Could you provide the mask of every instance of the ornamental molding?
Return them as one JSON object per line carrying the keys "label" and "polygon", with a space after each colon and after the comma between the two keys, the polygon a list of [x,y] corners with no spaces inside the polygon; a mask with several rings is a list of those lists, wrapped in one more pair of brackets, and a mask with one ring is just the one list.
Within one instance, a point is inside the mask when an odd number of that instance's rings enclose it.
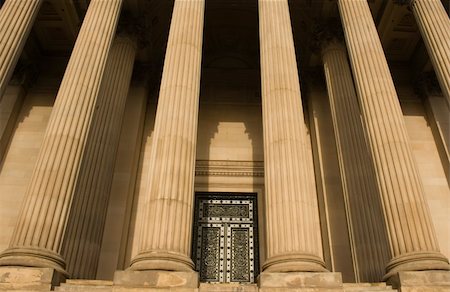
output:
{"label": "ornamental molding", "polygon": [[310,46],[311,50],[317,54],[323,53],[323,50],[332,45],[332,46],[337,44],[344,47],[343,44],[345,43],[344,32],[340,20],[336,18],[331,18],[324,21],[319,21],[314,24],[313,30],[311,36],[311,44]]}
{"label": "ornamental molding", "polygon": [[408,5],[408,6],[413,4],[414,0],[393,0],[394,4],[400,5],[400,6],[404,5]]}
{"label": "ornamental molding", "polygon": [[197,160],[196,165],[195,172],[196,176],[227,176],[236,177],[240,176],[247,177],[264,177],[264,166],[262,161],[243,161],[221,160],[214,160],[210,161],[206,160]]}
{"label": "ornamental molding", "polygon": [[151,33],[152,29],[151,24],[148,19],[148,15],[143,14],[137,17],[132,16],[131,14],[126,11],[123,11],[118,24],[116,33],[118,37],[127,38],[131,40],[136,43],[138,49],[143,49],[149,46],[151,42]]}

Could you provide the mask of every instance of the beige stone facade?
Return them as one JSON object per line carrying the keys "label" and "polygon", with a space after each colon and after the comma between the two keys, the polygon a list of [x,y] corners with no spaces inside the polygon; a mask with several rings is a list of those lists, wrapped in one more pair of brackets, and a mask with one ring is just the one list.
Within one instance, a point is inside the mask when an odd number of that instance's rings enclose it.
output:
{"label": "beige stone facade", "polygon": [[236,0],[2,0],[0,10],[0,291],[287,291],[450,291],[450,36],[449,3],[441,0],[340,0],[334,1]]}

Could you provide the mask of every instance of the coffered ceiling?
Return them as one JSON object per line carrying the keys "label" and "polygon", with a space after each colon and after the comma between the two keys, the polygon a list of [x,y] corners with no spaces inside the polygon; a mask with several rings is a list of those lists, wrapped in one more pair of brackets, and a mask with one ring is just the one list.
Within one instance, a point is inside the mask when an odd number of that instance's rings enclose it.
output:
{"label": "coffered ceiling", "polygon": [[[242,66],[252,67],[257,66],[259,53],[258,44],[258,27],[257,0],[206,0],[206,8],[204,42],[204,65],[209,66]],[[89,0],[45,0],[38,16],[24,55],[29,57],[33,55],[46,56],[69,56],[88,5]],[[405,6],[400,6],[389,0],[368,0],[387,56],[390,61],[403,62],[413,61],[418,64],[416,57],[427,58],[426,55],[417,52],[423,50],[420,37],[411,11]],[[140,29],[139,33],[145,37],[145,46],[141,46],[141,51],[138,58],[144,62],[161,62],[164,53],[172,7],[174,0],[126,0],[123,9],[123,14],[138,22]],[[311,49],[311,35],[314,30],[314,25],[320,20],[339,16],[336,2],[331,0],[289,0],[294,34],[299,61],[304,66],[314,65],[316,57]],[[428,63],[423,61],[421,66],[426,67]]]}

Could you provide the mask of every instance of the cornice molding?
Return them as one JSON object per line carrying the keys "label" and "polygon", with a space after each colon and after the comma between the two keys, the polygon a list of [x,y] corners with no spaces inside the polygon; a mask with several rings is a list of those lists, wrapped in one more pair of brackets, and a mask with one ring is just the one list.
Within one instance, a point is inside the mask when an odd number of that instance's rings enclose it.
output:
{"label": "cornice molding", "polygon": [[213,160],[209,161],[205,160],[197,160],[196,163],[195,174],[198,176],[227,176],[236,177],[240,176],[249,177],[264,177],[264,166],[262,161],[240,161],[218,160]]}

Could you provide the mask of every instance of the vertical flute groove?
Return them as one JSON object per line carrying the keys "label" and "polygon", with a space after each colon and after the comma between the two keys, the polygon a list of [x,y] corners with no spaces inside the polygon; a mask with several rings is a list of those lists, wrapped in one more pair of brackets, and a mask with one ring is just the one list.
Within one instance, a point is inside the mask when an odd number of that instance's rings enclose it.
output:
{"label": "vertical flute groove", "polygon": [[386,248],[379,245],[388,242],[387,235],[385,229],[380,227],[379,219],[382,214],[379,198],[378,188],[375,178],[374,167],[371,163],[371,157],[365,139],[362,125],[359,116],[359,110],[356,93],[354,89],[350,70],[347,60],[344,46],[336,41],[331,41],[323,45],[322,56],[334,129],[335,133],[338,158],[342,180],[344,195],[350,219],[349,223],[354,245],[353,251],[357,263],[359,280],[367,282],[379,282],[384,274],[384,267],[390,258]]}
{"label": "vertical flute groove", "polygon": [[401,109],[392,79],[367,1],[363,0],[339,0],[338,3],[354,76],[358,99],[361,106],[362,116],[367,133],[369,149],[374,160],[378,187],[380,191],[390,247],[393,257],[387,266],[387,278],[401,270],[440,269],[448,269],[448,260],[439,252],[428,208],[424,198],[424,192],[412,154],[408,139]]}
{"label": "vertical flute groove", "polygon": [[[75,188],[77,176],[81,166],[81,155],[85,148],[88,129],[92,120],[96,100],[109,49],[115,30],[120,12],[122,0],[92,0],[90,4],[59,90],[33,173],[31,181],[27,189],[23,206],[9,248],[0,255],[0,264],[17,264],[26,266],[30,264],[45,267],[52,267],[65,273],[65,263],[60,254]],[[37,1],[16,1],[33,3]]]}
{"label": "vertical flute groove", "polygon": [[198,106],[203,34],[204,0],[175,0],[168,41],[155,122],[152,147],[149,160],[149,179],[145,196],[142,207],[142,220],[147,223],[141,233],[138,246],[138,254],[132,261],[131,268],[137,270],[167,269],[172,270],[190,270],[194,267],[190,255],[191,224],[193,215],[195,154],[197,132]]}
{"label": "vertical flute groove", "polygon": [[314,178],[309,174],[310,168],[310,149],[303,117],[300,89],[288,4],[286,0],[259,0],[262,98],[265,173],[266,197],[267,249],[267,260],[262,269],[268,271],[325,271],[322,255],[321,241],[318,214],[318,205],[314,187]]}
{"label": "vertical flute groove", "polygon": [[40,8],[43,1],[41,0],[7,0],[5,2],[0,10],[0,100],[1,100],[19,58]]}
{"label": "vertical flute groove", "polygon": [[411,0],[411,7],[424,42],[426,46],[440,85],[443,93],[447,100],[447,104],[450,106],[450,20],[443,5],[440,0]]}
{"label": "vertical flute groove", "polygon": [[112,178],[115,154],[117,149],[121,123],[125,107],[125,102],[131,78],[135,54],[135,46],[132,40],[122,37],[117,39],[111,49],[100,89],[97,103],[98,109],[94,117],[88,138],[87,147],[83,156],[83,162],[75,193],[75,199],[72,209],[71,219],[68,224],[68,229],[63,254],[68,263],[68,271],[73,278],[94,278],[98,259],[107,205]]}

